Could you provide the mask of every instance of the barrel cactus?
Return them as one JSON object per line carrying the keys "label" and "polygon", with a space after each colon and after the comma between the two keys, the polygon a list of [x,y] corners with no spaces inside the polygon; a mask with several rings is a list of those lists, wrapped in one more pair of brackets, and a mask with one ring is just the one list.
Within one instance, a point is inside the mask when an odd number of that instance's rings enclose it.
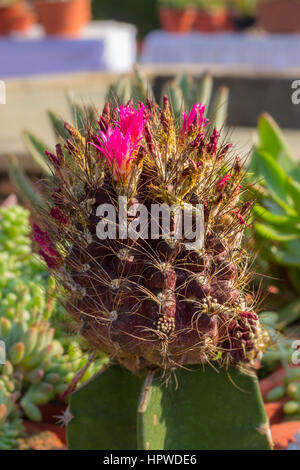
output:
{"label": "barrel cactus", "polygon": [[[219,133],[205,117],[205,106],[199,102],[182,114],[181,120],[175,119],[166,96],[161,109],[153,100],[136,106],[131,102],[118,108],[107,103],[99,120],[99,131],[87,122],[81,131],[65,123],[65,130],[69,136],[57,144],[56,152],[46,151],[53,174],[53,185],[48,188],[51,201],[48,212],[41,211],[41,224],[35,225],[33,237],[40,253],[67,293],[66,308],[80,333],[95,351],[104,351],[110,358],[115,372],[105,371],[99,380],[112,384],[122,406],[122,391],[115,387],[119,372],[121,380],[127,380],[125,401],[132,421],[136,393],[141,381],[145,380],[139,408],[139,448],[175,448],[199,445],[205,447],[207,438],[200,422],[189,429],[188,416],[204,392],[202,409],[210,395],[217,402],[224,383],[224,396],[239,394],[243,409],[246,400],[253,401],[237,426],[240,433],[246,419],[253,420],[249,441],[249,447],[268,448],[268,429],[252,366],[270,340],[255,312],[255,300],[247,289],[249,279],[248,256],[241,244],[252,204],[243,180],[243,170],[240,158],[234,156],[230,145],[220,142]],[[165,393],[171,389],[180,396],[190,391],[190,401],[181,401],[182,416],[177,417],[185,423],[187,436],[197,435],[198,445],[192,437],[189,444],[178,439],[157,438],[161,433],[151,431],[154,420],[157,427],[172,414],[169,400],[167,413],[157,411]],[[71,403],[70,446],[76,448],[73,429],[80,418],[80,411]],[[93,435],[100,435],[105,427],[102,414],[98,430],[93,429]],[[228,446],[222,436],[214,441],[217,447]],[[90,397],[85,403],[101,406]],[[99,395],[96,384],[89,386]],[[252,390],[250,396],[244,392],[247,387]],[[72,401],[78,403],[79,391]],[[146,397],[152,389],[152,399]],[[101,439],[95,445],[101,448]],[[169,229],[164,228],[168,219]],[[244,440],[237,447],[246,445]],[[225,413],[225,421],[231,417]],[[174,385],[178,380],[178,391]]]}

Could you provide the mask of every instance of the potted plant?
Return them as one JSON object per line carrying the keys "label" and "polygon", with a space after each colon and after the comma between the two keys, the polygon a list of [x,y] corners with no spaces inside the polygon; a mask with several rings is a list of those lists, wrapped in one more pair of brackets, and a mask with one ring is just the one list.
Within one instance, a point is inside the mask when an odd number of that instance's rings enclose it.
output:
{"label": "potted plant", "polygon": [[232,24],[231,18],[230,18],[225,0],[194,0],[194,3],[197,7],[198,11],[196,19],[195,26],[196,30],[203,32],[215,32],[225,30],[231,30],[233,25]]}
{"label": "potted plant", "polygon": [[267,31],[273,33],[295,33],[300,32],[300,0],[260,0],[258,6],[258,17],[260,26]]}
{"label": "potted plant", "polygon": [[189,32],[193,27],[197,12],[192,0],[159,0],[159,15],[162,29],[168,32],[172,32],[183,33]]}
{"label": "potted plant", "polygon": [[229,0],[229,5],[232,12],[232,16],[236,29],[241,31],[254,25],[256,18],[257,0]]}
{"label": "potted plant", "polygon": [[40,22],[44,28],[46,35],[69,36],[71,37],[78,36],[83,28],[90,20],[91,14],[90,4],[91,0],[36,0],[35,3],[38,16]]}
{"label": "potted plant", "polygon": [[5,35],[9,34],[13,32],[23,32],[27,30],[34,24],[35,20],[35,16],[33,12],[23,0],[0,0],[0,35]]}

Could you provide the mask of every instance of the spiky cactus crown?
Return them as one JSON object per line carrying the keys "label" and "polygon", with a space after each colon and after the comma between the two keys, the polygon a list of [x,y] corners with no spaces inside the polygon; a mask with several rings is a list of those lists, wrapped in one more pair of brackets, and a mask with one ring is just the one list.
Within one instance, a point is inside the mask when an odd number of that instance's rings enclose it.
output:
{"label": "spiky cactus crown", "polygon": [[[188,364],[204,364],[213,361],[218,365],[251,364],[264,347],[266,337],[253,310],[253,300],[247,302],[245,292],[248,280],[247,254],[241,247],[241,240],[251,206],[245,197],[246,187],[242,185],[243,173],[240,159],[229,156],[231,145],[219,144],[219,134],[204,117],[205,107],[197,103],[190,111],[183,114],[181,124],[175,121],[167,97],[162,108],[152,101],[135,107],[132,102],[117,109],[106,103],[98,124],[100,130],[87,123],[85,129],[76,129],[65,123],[70,138],[56,146],[56,153],[46,152],[54,172],[54,186],[50,191],[52,203],[48,214],[44,214],[42,228],[34,226],[34,239],[39,245],[39,252],[59,278],[68,294],[67,309],[76,322],[81,333],[93,347],[107,353],[112,358],[135,372],[147,367],[158,367],[165,370]],[[188,249],[185,238],[176,239],[174,235],[174,213],[172,213],[170,237],[150,238],[150,221],[147,230],[149,238],[127,239],[98,239],[96,232],[98,222],[97,207],[102,204],[112,204],[118,212],[118,196],[126,196],[128,223],[132,221],[135,205],[142,204],[150,210],[152,204],[162,204],[197,207],[200,203],[204,209],[204,243],[201,249]]]}

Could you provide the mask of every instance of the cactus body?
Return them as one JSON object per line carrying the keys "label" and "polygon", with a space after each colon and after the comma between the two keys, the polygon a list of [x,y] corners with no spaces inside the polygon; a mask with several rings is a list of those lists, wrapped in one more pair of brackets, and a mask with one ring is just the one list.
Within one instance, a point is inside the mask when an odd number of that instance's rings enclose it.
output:
{"label": "cactus body", "polygon": [[[49,191],[52,201],[47,215],[43,214],[41,226],[34,226],[34,238],[40,254],[65,288],[67,295],[66,308],[82,336],[88,341],[92,350],[105,352],[111,359],[140,377],[156,373],[166,384],[176,374],[183,379],[178,391],[178,402],[182,402],[182,394],[193,388],[207,401],[209,396],[205,391],[206,380],[212,397],[211,412],[214,403],[219,407],[216,394],[222,384],[224,395],[235,395],[235,389],[229,378],[231,373],[251,391],[253,401],[248,403],[253,415],[253,425],[237,443],[235,447],[268,448],[267,425],[255,380],[250,378],[252,366],[270,340],[254,311],[255,305],[252,296],[246,293],[249,274],[247,266],[248,256],[241,244],[252,203],[247,198],[247,188],[243,182],[243,172],[240,159],[230,155],[230,145],[219,144],[219,130],[209,128],[204,105],[198,103],[182,114],[182,120],[176,121],[166,96],[162,108],[149,100],[146,106],[140,103],[136,108],[132,102],[114,109],[107,103],[99,120],[99,132],[87,122],[81,132],[66,123],[63,130],[57,125],[60,140],[55,153],[46,151],[53,173],[53,185]],[[194,431],[203,438],[203,448],[208,448],[212,441],[191,417],[196,395],[190,392],[190,396],[175,414],[187,427],[190,442],[181,440],[162,424],[155,437],[148,425],[147,407],[139,421],[141,447],[174,449],[179,446],[202,445],[198,440],[192,440],[190,433]],[[73,402],[70,413],[76,415],[68,435],[75,437],[79,423],[88,423],[91,399],[81,413]],[[161,407],[168,393],[164,387],[157,388],[157,382],[153,388],[153,403],[150,398],[150,410],[156,409],[158,419],[162,413]],[[141,379],[127,376],[133,395],[118,401],[131,403],[124,416],[134,424],[132,405],[137,399],[136,388]],[[99,434],[92,448],[108,445],[118,448],[133,447],[130,431],[125,440],[117,444]],[[151,212],[154,204],[172,206],[168,213],[170,225],[167,232],[160,231],[164,215],[156,217]],[[240,423],[236,416],[231,435],[232,440],[237,439],[250,415],[244,413]],[[223,435],[229,432],[229,411],[234,403],[233,399],[226,410],[222,430]],[[194,365],[205,366],[208,370],[196,379],[196,372],[182,372]],[[104,385],[115,381],[115,373],[110,370],[103,374]],[[195,415],[208,425],[204,404]],[[176,230],[187,229],[185,209],[193,222],[189,233]],[[137,211],[146,210],[148,218],[137,224]],[[88,445],[83,437],[78,443],[70,437],[72,448]],[[234,447],[219,437],[215,448]],[[114,408],[115,395],[109,395],[106,409]],[[201,224],[199,232],[188,242],[197,222]],[[104,407],[99,402],[98,421],[102,422]],[[118,426],[124,427],[121,407],[115,409],[120,416]],[[99,383],[93,382],[87,389],[92,388],[91,395],[95,394]],[[139,225],[133,236],[128,236],[133,224]],[[125,215],[125,225],[119,221],[122,210]],[[113,208],[113,215],[103,215],[103,206],[106,212]],[[210,366],[221,371],[215,377]],[[241,376],[236,372],[237,368],[248,372]],[[126,198],[125,206],[120,207],[120,198]],[[80,397],[85,391],[79,391],[73,398]],[[154,225],[160,229],[153,236]],[[172,404],[166,415],[172,414]]]}
{"label": "cactus body", "polygon": [[[181,365],[215,361],[220,365],[246,365],[252,363],[264,346],[267,339],[253,310],[253,303],[243,292],[247,282],[247,254],[241,250],[241,241],[251,203],[245,200],[245,189],[242,185],[243,174],[239,159],[231,161],[227,159],[229,145],[218,145],[219,133],[215,128],[212,134],[206,132],[207,121],[204,117],[204,105],[195,105],[189,113],[183,113],[183,124],[178,128],[166,98],[163,110],[154,103],[134,108],[132,104],[113,110],[106,106],[99,122],[101,130],[99,136],[88,126],[83,135],[66,123],[65,128],[70,136],[63,147],[58,144],[55,154],[47,152],[57,182],[52,191],[53,205],[48,219],[44,219],[48,232],[36,226],[34,236],[41,254],[69,293],[67,308],[82,334],[96,350],[103,351],[134,372],[155,366],[165,371]],[[190,250],[184,238],[176,239],[173,228],[167,237],[150,238],[150,221],[146,227],[146,240],[138,234],[137,239],[98,239],[97,225],[101,217],[97,214],[98,206],[111,203],[117,210],[120,196],[127,197],[125,211],[128,223],[137,204],[142,203],[151,214],[152,204],[166,204],[181,208],[204,208],[203,247]],[[180,224],[185,222],[180,214]],[[170,223],[175,223],[173,214]]]}
{"label": "cactus body", "polygon": [[[99,450],[103,449],[120,450],[131,450],[137,448],[137,433],[136,429],[137,425],[137,411],[138,399],[143,379],[132,374],[124,368],[116,367],[110,367],[109,369],[86,386],[76,392],[71,396],[70,411],[69,410],[70,422],[67,428],[68,449],[73,450]],[[83,426],[85,431],[82,432]]]}
{"label": "cactus body", "polygon": [[72,418],[68,426],[68,448],[75,450],[87,449],[92,450],[110,449],[117,450],[143,449],[150,450],[213,450],[230,449],[237,450],[254,449],[267,450],[272,446],[267,418],[256,378],[231,368],[227,373],[224,369],[217,371],[207,367],[204,371],[195,366],[190,370],[176,370],[177,388],[170,384],[168,388],[162,384],[159,375],[145,386],[145,376],[136,377],[120,367],[113,366],[71,397],[70,414]]}

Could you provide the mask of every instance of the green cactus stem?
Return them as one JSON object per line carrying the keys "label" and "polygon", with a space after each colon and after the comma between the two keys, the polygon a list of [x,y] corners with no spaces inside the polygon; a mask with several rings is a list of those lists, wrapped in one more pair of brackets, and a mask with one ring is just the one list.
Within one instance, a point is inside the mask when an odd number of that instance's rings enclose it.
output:
{"label": "green cactus stem", "polygon": [[163,386],[161,378],[157,377],[148,392],[145,407],[138,414],[138,448],[145,450],[191,450],[195,449],[206,450],[269,450],[272,446],[271,437],[268,420],[260,393],[257,377],[241,372],[234,368],[215,370],[212,366],[204,369],[194,366],[188,370],[177,370],[174,374],[173,382],[168,387]]}
{"label": "green cactus stem", "polygon": [[137,424],[136,419],[138,399],[143,379],[132,374],[127,370],[117,366],[111,366],[104,373],[93,380],[87,385],[73,394],[70,401],[70,409],[68,413],[70,421],[67,427],[67,432],[68,448],[71,450],[129,450],[136,449],[136,428]]}
{"label": "green cactus stem", "polygon": [[100,376],[72,395],[69,410],[70,421],[68,425],[68,448],[75,450],[85,449],[94,450],[132,450],[136,449],[147,450],[214,450],[230,449],[237,450],[269,450],[272,446],[268,421],[256,377],[239,371],[233,368],[217,370],[209,366],[203,370],[195,365],[187,370],[180,369],[175,372],[167,387],[162,377],[154,371],[150,371],[146,378],[144,373],[138,377],[117,366],[112,366]]}

